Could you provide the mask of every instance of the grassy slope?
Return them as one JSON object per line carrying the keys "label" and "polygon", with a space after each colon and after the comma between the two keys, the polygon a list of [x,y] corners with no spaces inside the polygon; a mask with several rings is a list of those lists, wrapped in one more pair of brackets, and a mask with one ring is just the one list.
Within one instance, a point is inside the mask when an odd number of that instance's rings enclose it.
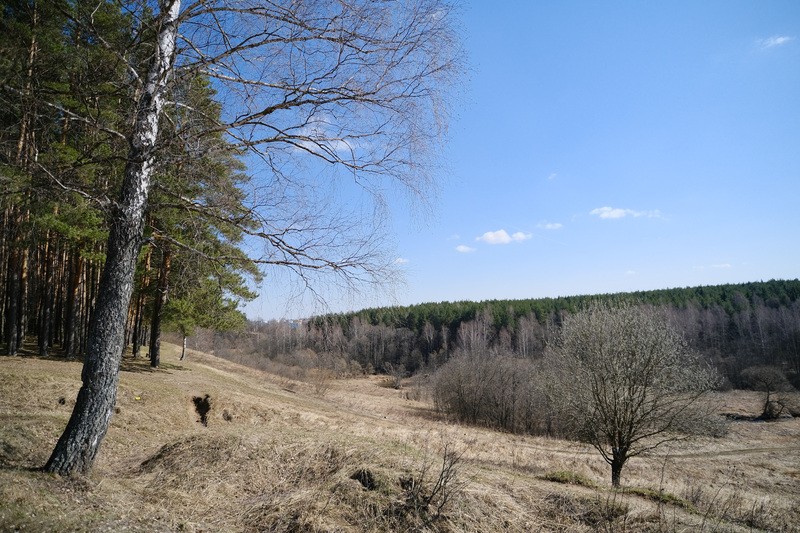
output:
{"label": "grassy slope", "polygon": [[[93,472],[88,478],[63,479],[38,472],[65,426],[79,385],[80,363],[32,358],[0,358],[0,531],[396,531],[419,530],[464,531],[754,531],[796,531],[800,526],[800,419],[768,423],[736,422],[725,439],[693,441],[651,457],[632,459],[622,477],[628,491],[620,494],[608,490],[608,468],[590,448],[562,441],[508,435],[477,428],[465,428],[437,420],[426,403],[407,399],[408,393],[382,387],[380,377],[312,383],[291,382],[203,354],[190,353],[188,361],[177,362],[177,348],[167,344],[161,370],[151,373],[145,361],[124,360],[117,411]],[[456,489],[437,518],[433,509],[414,509],[398,479],[416,475],[430,463],[421,495],[429,491],[438,474],[444,444],[463,453]],[[738,392],[722,395],[726,411],[757,412],[758,397]],[[200,425],[190,398],[210,394],[212,405],[208,427]],[[359,470],[368,470],[376,483],[372,491],[350,477]],[[571,485],[546,479],[572,480]]]}

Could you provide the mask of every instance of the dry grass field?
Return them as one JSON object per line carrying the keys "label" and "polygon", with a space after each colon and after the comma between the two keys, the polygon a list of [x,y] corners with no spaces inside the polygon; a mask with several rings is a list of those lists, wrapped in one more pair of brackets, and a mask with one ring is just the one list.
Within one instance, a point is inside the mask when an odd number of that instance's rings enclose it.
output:
{"label": "dry grass field", "polygon": [[[295,382],[191,351],[186,362],[178,362],[176,346],[166,345],[160,370],[152,372],[145,361],[125,358],[117,403],[118,408],[92,474],[85,478],[60,478],[39,472],[68,419],[79,385],[81,363],[29,357],[0,357],[0,531],[278,531],[307,532],[414,531],[526,532],[531,531],[800,531],[800,418],[766,422],[734,421],[726,438],[693,440],[629,462],[623,474],[623,491],[611,491],[609,468],[590,447],[557,440],[519,436],[455,425],[438,418],[420,392],[410,386],[399,390],[385,387],[383,377]],[[757,415],[760,401],[755,393],[731,392],[715,397],[721,412]],[[200,423],[191,398],[209,394],[211,405],[207,428]]]}

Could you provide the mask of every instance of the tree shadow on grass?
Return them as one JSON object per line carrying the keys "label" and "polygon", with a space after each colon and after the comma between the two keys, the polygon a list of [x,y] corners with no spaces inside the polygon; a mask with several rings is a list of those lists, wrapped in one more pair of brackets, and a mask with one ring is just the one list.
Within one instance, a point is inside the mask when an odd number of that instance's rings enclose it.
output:
{"label": "tree shadow on grass", "polygon": [[178,364],[164,363],[162,362],[159,367],[155,368],[151,367],[147,357],[140,357],[134,358],[129,356],[123,358],[121,362],[120,369],[122,372],[143,373],[162,373],[171,374],[176,371],[187,371],[191,369]]}
{"label": "tree shadow on grass", "polygon": [[[31,337],[26,337],[15,357],[67,363],[84,362],[84,355],[80,354],[69,358],[65,357],[65,353],[62,347],[59,346],[49,347],[47,355],[41,355],[35,338]],[[174,371],[185,371],[190,369],[180,364],[166,363],[162,362],[158,368],[152,368],[148,357],[134,357],[131,355],[130,348],[127,348],[121,360],[120,369],[123,372],[142,373],[152,373],[161,372],[170,374]],[[4,353],[0,353],[0,357],[10,357]]]}

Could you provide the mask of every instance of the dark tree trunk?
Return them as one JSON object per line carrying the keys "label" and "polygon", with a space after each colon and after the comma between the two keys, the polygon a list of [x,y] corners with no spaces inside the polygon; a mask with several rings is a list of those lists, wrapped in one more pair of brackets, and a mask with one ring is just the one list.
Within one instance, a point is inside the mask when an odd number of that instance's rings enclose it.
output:
{"label": "dark tree trunk", "polygon": [[135,358],[140,355],[140,348],[142,343],[143,335],[144,312],[147,290],[149,286],[150,272],[150,268],[152,253],[152,245],[148,247],[145,258],[144,271],[135,308],[135,317],[134,319],[132,356]]}
{"label": "dark tree trunk", "polygon": [[149,347],[150,355],[150,367],[157,368],[160,364],[160,346],[161,326],[163,311],[163,307],[167,299],[169,288],[169,276],[171,261],[171,251],[169,245],[165,245],[162,254],[162,260],[159,272],[159,278],[154,300],[153,311],[151,319],[151,334]]}
{"label": "dark tree trunk", "polygon": [[12,244],[8,265],[8,280],[7,284],[8,290],[6,316],[6,351],[8,355],[16,355],[19,347],[19,310],[21,283],[21,270],[20,253],[18,249]]}
{"label": "dark tree trunk", "polygon": [[124,330],[125,316],[133,286],[133,273],[139,248],[142,229],[141,218],[136,216],[137,209],[124,209],[139,204],[143,210],[147,192],[132,178],[136,175],[129,169],[123,187],[123,207],[115,214],[110,233],[106,263],[101,280],[102,287],[91,324],[86,355],[82,373],[83,384],[78,394],[77,401],[68,425],[45,467],[46,471],[63,475],[87,471],[91,466],[108,427],[115,403],[120,361],[124,343]]}
{"label": "dark tree trunk", "polygon": [[621,473],[624,465],[627,459],[627,455],[626,452],[619,450],[614,450],[611,463],[612,477],[612,486],[619,489],[621,482]]}
{"label": "dark tree trunk", "polygon": [[53,296],[53,278],[55,254],[52,254],[52,245],[50,241],[50,236],[48,231],[43,252],[44,264],[42,267],[44,271],[43,278],[43,283],[41,289],[41,300],[39,316],[38,340],[39,352],[40,356],[47,356],[50,344],[52,316]]}
{"label": "dark tree trunk", "polygon": [[27,334],[28,313],[29,307],[28,303],[29,297],[29,258],[27,248],[22,248],[21,253],[20,267],[21,269],[20,278],[19,301],[17,305],[19,316],[17,324],[17,329],[18,349],[20,348]]}
{"label": "dark tree trunk", "polygon": [[71,358],[76,356],[78,351],[77,343],[78,315],[79,308],[78,301],[78,296],[80,285],[80,276],[83,262],[79,252],[75,251],[72,260],[70,260],[69,287],[67,292],[66,313],[66,319],[64,329],[64,357]]}
{"label": "dark tree trunk", "polygon": [[107,249],[106,262],[102,273],[96,307],[92,316],[86,355],[82,373],[82,385],[70,420],[45,467],[45,471],[62,475],[87,472],[91,467],[109,426],[116,398],[120,364],[124,345],[124,331],[127,312],[132,292],[136,264],[141,242],[144,214],[149,191],[154,159],[154,150],[158,132],[158,121],[163,103],[163,93],[175,54],[175,43],[180,0],[160,0],[161,8],[157,50],[148,71],[145,87],[139,102],[119,203],[114,208]]}

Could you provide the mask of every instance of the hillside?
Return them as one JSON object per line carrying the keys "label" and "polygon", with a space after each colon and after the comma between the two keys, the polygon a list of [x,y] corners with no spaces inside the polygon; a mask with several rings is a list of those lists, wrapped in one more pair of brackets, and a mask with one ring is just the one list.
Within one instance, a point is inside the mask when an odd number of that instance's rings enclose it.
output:
{"label": "hillside", "polygon": [[[399,390],[385,387],[381,375],[348,379],[291,381],[193,351],[184,363],[177,360],[178,347],[166,345],[159,371],[151,371],[144,360],[124,359],[116,413],[90,478],[63,479],[38,472],[67,422],[80,381],[80,362],[28,357],[0,357],[0,531],[464,531],[797,531],[800,523],[800,418],[768,423],[734,421],[726,438],[697,440],[659,451],[659,455],[631,460],[623,478],[623,493],[610,491],[607,466],[591,448],[563,441],[512,435],[454,425],[437,418],[421,391],[409,385]],[[715,397],[721,412],[747,415],[759,412],[759,396],[735,390]],[[191,398],[208,396],[211,404],[207,428],[200,423]],[[455,469],[453,477],[442,475],[442,459]],[[429,496],[441,478],[445,490]]]}

